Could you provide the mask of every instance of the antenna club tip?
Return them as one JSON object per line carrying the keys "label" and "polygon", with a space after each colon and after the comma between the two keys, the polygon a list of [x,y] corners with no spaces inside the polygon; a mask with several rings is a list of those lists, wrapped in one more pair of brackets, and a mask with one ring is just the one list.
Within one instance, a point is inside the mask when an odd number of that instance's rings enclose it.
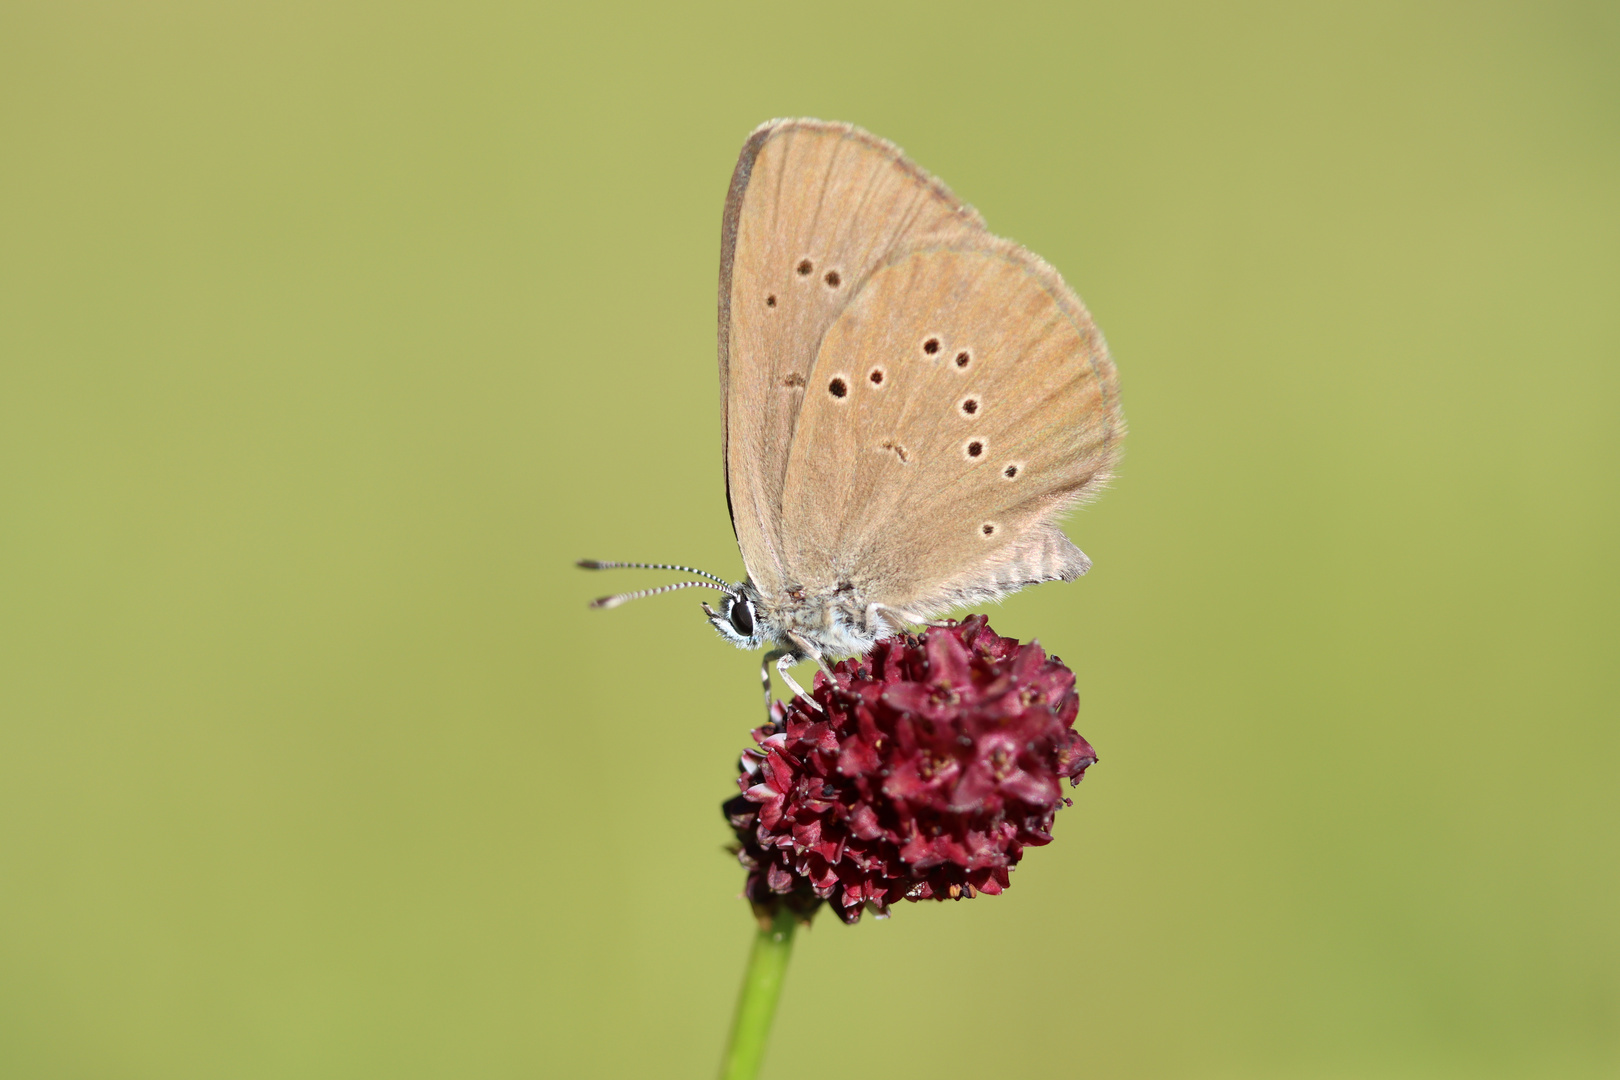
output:
{"label": "antenna club tip", "polygon": [[576,561],[576,566],[583,569],[596,570],[605,568],[602,560],[588,559],[581,559]]}
{"label": "antenna club tip", "polygon": [[596,599],[590,602],[588,606],[592,609],[605,609],[615,607],[623,602],[623,598],[618,596],[609,596]]}

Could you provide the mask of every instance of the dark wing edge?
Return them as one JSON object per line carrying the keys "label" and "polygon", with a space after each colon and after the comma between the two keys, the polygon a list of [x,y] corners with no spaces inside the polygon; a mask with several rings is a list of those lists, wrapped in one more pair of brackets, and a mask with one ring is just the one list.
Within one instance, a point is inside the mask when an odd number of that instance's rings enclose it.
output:
{"label": "dark wing edge", "polygon": [[731,329],[731,281],[733,274],[739,215],[757,156],[777,126],[785,121],[773,120],[755,129],[745,143],[734,169],[723,212],[719,269],[717,345],[722,428],[722,463],[728,515],[736,539],[737,533],[731,494],[729,459],[729,364]]}

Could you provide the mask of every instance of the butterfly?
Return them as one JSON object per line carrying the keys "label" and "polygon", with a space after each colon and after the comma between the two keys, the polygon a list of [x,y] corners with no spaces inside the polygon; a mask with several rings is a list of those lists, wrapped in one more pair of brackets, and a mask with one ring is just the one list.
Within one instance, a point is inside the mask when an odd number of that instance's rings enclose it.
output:
{"label": "butterfly", "polygon": [[1053,268],[1017,243],[991,235],[980,215],[891,144],[849,124],[790,118],[763,124],[746,141],[733,174],[722,221],[718,323],[723,452],[728,506],[747,575],[739,584],[683,565],[583,560],[581,567],[671,569],[704,579],[597,599],[596,608],[686,587],[706,587],[725,593],[718,610],[701,605],[720,636],[745,649],[767,648],[760,673],[770,709],[772,663],[791,692],[807,697],[788,672],[790,664],[863,652],[880,639],[958,608],[1000,599],[1031,584],[1080,577],[1092,564],[1055,524],[1058,517],[1110,479],[1125,433],[1116,368],[1086,308]]}

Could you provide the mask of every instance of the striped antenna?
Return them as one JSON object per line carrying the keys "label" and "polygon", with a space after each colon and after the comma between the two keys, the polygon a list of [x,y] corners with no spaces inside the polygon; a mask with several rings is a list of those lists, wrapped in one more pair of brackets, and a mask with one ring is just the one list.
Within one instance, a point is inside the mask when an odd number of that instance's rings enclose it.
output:
{"label": "striped antenna", "polygon": [[667,570],[691,573],[726,586],[726,591],[733,591],[731,585],[722,578],[705,571],[690,567],[672,564],[652,564],[633,562],[606,561],[583,559],[576,563],[581,568],[592,570],[600,570],[618,568],[633,568]]}
{"label": "striped antenna", "polygon": [[732,595],[732,589],[704,581],[687,581],[656,588],[602,597],[589,603],[591,608],[612,608],[630,600],[693,587],[705,587]]}

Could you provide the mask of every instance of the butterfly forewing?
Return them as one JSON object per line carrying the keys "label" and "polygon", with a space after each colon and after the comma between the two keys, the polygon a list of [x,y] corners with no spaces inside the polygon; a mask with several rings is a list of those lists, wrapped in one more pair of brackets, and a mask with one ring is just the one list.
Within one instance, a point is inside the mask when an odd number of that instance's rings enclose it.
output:
{"label": "butterfly forewing", "polygon": [[1106,479],[1117,456],[1123,431],[1114,366],[1086,310],[1051,268],[1015,244],[991,239],[968,250],[936,249],[900,254],[876,270],[827,331],[810,372],[785,474],[780,532],[781,558],[792,583],[816,594],[842,587],[916,618],[1011,591],[1035,581],[1075,577],[1090,565],[1053,524],[1056,516]]}
{"label": "butterfly forewing", "polygon": [[719,348],[728,496],[735,530],[750,577],[766,595],[779,593],[788,577],[780,527],[786,470],[796,422],[808,393],[811,370],[826,333],[875,271],[908,252],[947,245],[969,248],[991,241],[978,215],[884,141],[847,125],[800,120],[773,122],[755,132],[740,156],[728,197],[722,234]]}

